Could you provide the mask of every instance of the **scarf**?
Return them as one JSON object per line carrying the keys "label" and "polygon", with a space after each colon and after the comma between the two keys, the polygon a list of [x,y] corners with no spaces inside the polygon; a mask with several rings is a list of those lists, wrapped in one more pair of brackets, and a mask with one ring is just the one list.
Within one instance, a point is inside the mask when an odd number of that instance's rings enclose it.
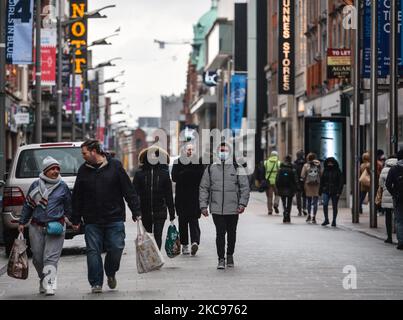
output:
{"label": "scarf", "polygon": [[49,197],[54,190],[58,188],[62,181],[60,176],[60,174],[58,178],[54,179],[49,178],[42,173],[41,173],[39,177],[39,181],[38,186],[31,191],[27,197],[27,202],[30,207],[34,210],[39,204],[45,211],[47,207]]}

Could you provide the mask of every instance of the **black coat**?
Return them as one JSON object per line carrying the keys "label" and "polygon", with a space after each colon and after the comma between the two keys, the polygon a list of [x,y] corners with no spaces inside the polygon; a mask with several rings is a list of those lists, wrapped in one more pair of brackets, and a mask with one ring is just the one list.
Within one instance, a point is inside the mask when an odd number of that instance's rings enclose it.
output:
{"label": "black coat", "polygon": [[293,197],[299,189],[298,184],[298,178],[297,171],[291,163],[282,163],[276,177],[276,185],[278,192],[279,196],[284,197]]}
{"label": "black coat", "polygon": [[205,167],[201,164],[189,164],[185,165],[178,161],[178,163],[174,164],[172,171],[172,180],[176,182],[175,203],[177,213],[179,217],[200,218],[201,214],[199,203],[199,188],[201,180],[203,176]]}
{"label": "black coat", "polygon": [[[341,195],[343,190],[344,184],[342,173],[337,162],[334,158],[330,158],[325,161],[324,166],[324,170],[323,174],[321,178],[320,187],[320,192],[319,190],[320,195],[326,193],[332,195]],[[332,167],[329,166],[329,161],[332,161],[335,165]]]}
{"label": "black coat", "polygon": [[172,183],[169,174],[169,170],[167,165],[155,165],[143,164],[135,173],[133,180],[133,184],[140,198],[142,219],[148,222],[153,222],[167,219],[167,210],[169,210],[170,220],[175,220],[175,212],[172,189]]}
{"label": "black coat", "polygon": [[119,161],[107,156],[107,164],[99,168],[93,167],[87,163],[84,164],[79,168],[72,195],[73,214],[72,219],[73,224],[79,224],[83,217],[85,224],[105,224],[113,222],[125,221],[126,216],[124,199],[126,200],[133,216],[137,216],[141,214],[138,196],[126,172]]}

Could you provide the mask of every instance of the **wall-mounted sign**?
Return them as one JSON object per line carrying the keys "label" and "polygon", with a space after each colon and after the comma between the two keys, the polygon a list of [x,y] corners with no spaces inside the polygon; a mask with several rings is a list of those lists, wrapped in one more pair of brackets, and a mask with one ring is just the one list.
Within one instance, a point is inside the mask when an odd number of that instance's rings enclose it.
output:
{"label": "wall-mounted sign", "polygon": [[203,78],[204,83],[208,86],[217,86],[218,82],[218,75],[216,71],[208,71],[204,73]]}
{"label": "wall-mounted sign", "polygon": [[33,0],[7,0],[6,47],[6,64],[32,64],[32,57],[33,21]]}
{"label": "wall-mounted sign", "polygon": [[347,49],[328,49],[327,56],[327,79],[349,79],[351,76],[351,50]]}
{"label": "wall-mounted sign", "polygon": [[20,113],[22,112],[15,114],[14,117],[15,121],[17,125],[26,125],[30,124],[30,114],[28,112]]}
{"label": "wall-mounted sign", "polygon": [[[86,48],[87,44],[87,18],[81,19],[71,24],[70,29],[70,35],[72,50],[75,50],[75,58],[72,62],[75,69],[75,74],[82,74],[87,64],[87,52]],[[76,19],[84,16],[85,12],[87,12],[87,0],[70,0],[70,19]]]}
{"label": "wall-mounted sign", "polygon": [[295,0],[280,0],[279,3],[279,58],[278,56],[279,66],[278,79],[279,83],[278,88],[279,94],[292,95],[295,93]]}

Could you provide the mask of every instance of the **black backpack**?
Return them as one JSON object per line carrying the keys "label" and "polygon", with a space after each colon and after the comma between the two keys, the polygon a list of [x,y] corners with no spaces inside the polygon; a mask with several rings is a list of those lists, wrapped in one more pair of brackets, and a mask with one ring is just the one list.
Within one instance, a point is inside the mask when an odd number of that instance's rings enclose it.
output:
{"label": "black backpack", "polygon": [[293,175],[294,173],[292,168],[284,167],[286,168],[281,168],[278,173],[277,182],[277,187],[280,188],[284,188],[291,187],[293,182]]}
{"label": "black backpack", "polygon": [[403,172],[399,172],[399,173],[396,179],[396,185],[394,186],[395,192],[395,196],[397,200],[399,203],[403,203]]}

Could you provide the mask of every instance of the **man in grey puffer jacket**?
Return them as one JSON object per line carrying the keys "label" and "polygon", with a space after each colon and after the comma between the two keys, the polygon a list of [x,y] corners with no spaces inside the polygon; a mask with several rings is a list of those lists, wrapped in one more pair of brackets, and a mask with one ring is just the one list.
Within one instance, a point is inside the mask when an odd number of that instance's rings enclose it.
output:
{"label": "man in grey puffer jacket", "polygon": [[388,243],[393,244],[392,235],[392,226],[394,206],[394,202],[393,197],[386,187],[386,182],[389,172],[391,168],[396,166],[398,162],[397,156],[392,156],[385,162],[385,166],[382,171],[380,175],[379,181],[379,185],[382,189],[382,201],[381,206],[385,211],[385,221],[387,232],[387,238],[384,243]]}
{"label": "man in grey puffer jacket", "polygon": [[249,201],[250,191],[248,179],[247,175],[242,173],[243,168],[238,166],[233,162],[229,146],[224,143],[219,146],[218,156],[219,160],[206,168],[200,186],[200,207],[203,215],[207,217],[208,213],[207,209],[209,206],[216,228],[216,242],[218,258],[218,264],[217,269],[225,269],[225,235],[227,232],[227,267],[234,267],[233,257],[236,239],[236,232],[239,215],[244,213]]}

